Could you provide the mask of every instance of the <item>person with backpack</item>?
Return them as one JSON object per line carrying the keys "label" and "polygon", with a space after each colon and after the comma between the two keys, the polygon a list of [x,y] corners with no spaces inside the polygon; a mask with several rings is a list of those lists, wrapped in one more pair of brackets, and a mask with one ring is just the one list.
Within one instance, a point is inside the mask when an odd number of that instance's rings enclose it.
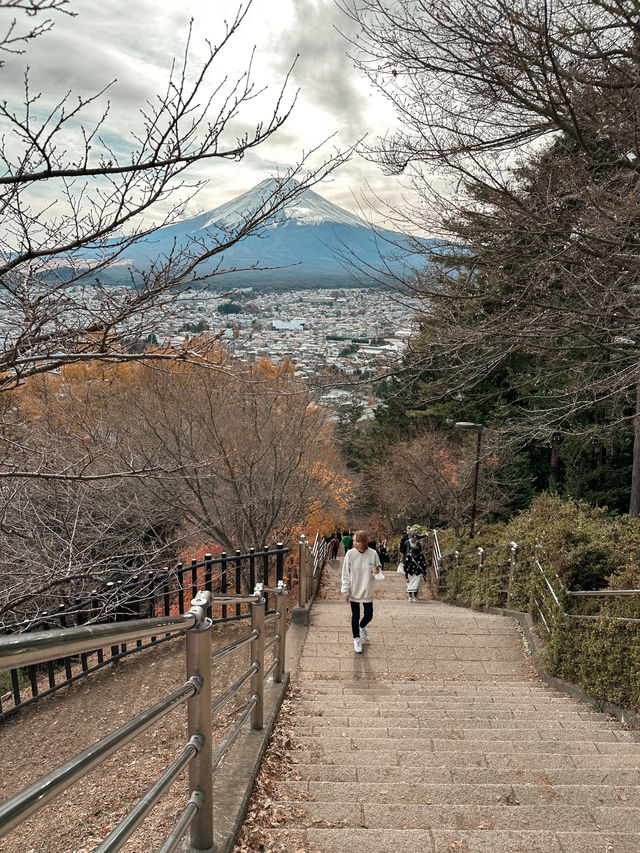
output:
{"label": "person with backpack", "polygon": [[407,582],[407,590],[410,602],[417,603],[420,584],[422,578],[426,579],[427,573],[427,566],[425,558],[420,545],[418,533],[414,531],[410,535],[406,548],[403,561],[404,565],[404,571]]}

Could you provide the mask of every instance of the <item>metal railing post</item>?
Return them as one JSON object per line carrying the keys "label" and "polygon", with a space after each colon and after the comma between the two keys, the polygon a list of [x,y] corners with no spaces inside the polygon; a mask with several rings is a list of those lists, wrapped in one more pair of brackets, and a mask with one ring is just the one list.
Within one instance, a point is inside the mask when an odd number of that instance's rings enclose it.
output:
{"label": "metal railing post", "polygon": [[211,742],[212,724],[211,651],[211,620],[206,616],[207,610],[211,603],[211,593],[201,592],[191,602],[191,611],[196,613],[198,621],[196,626],[186,632],[187,679],[196,676],[201,682],[200,691],[188,700],[188,731],[189,739],[198,734],[202,739],[202,747],[189,766],[189,780],[191,792],[200,791],[203,796],[201,805],[190,827],[190,845],[197,850],[209,850],[213,845],[212,759],[212,746]]}
{"label": "metal railing post", "polygon": [[477,569],[478,573],[481,573],[483,568],[483,562],[484,550],[482,547],[478,547],[477,550],[478,556]]}
{"label": "metal railing post", "polygon": [[516,557],[518,548],[518,544],[512,541],[510,544],[509,573],[507,589],[506,602],[507,607],[510,605],[512,593],[512,588],[515,565],[516,565]]}
{"label": "metal railing post", "polygon": [[298,573],[299,577],[299,607],[304,608],[306,604],[306,540],[304,535],[301,535],[299,546],[299,550],[298,565],[299,569]]}
{"label": "metal railing post", "polygon": [[276,584],[284,579],[284,542],[278,542],[276,546]]}
{"label": "metal railing post", "polygon": [[257,632],[257,636],[252,639],[251,646],[252,663],[258,665],[252,676],[251,683],[252,695],[258,699],[251,712],[251,728],[259,730],[263,729],[264,665],[264,651],[265,599],[262,592],[263,584],[257,584],[253,593],[259,596],[259,600],[251,603],[251,620],[252,630]]}
{"label": "metal railing post", "polygon": [[278,664],[274,672],[274,683],[281,683],[285,669],[286,642],[287,624],[287,591],[283,580],[278,580],[277,607],[279,614],[276,624],[276,629],[279,636],[278,650],[277,654],[278,658]]}

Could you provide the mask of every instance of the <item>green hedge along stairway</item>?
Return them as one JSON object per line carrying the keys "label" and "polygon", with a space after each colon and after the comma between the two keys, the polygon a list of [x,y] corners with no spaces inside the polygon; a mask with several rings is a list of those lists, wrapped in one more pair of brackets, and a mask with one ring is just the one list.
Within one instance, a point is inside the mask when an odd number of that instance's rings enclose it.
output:
{"label": "green hedge along stairway", "polygon": [[293,681],[302,691],[294,710],[292,770],[274,784],[275,819],[265,849],[326,853],[637,853],[640,849],[640,733],[626,730],[618,723],[540,682],[530,665],[517,624],[510,618],[483,614],[435,601],[407,602],[404,577],[387,570],[370,628],[371,641],[360,655],[354,653],[347,604],[338,598],[339,561],[331,561],[326,568],[325,599],[315,602]]}

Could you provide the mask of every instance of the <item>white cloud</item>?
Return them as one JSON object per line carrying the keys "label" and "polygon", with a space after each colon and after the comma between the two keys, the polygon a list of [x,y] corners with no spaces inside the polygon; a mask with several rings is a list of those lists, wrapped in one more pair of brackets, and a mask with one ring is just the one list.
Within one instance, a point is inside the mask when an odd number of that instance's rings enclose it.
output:
{"label": "white cloud", "polygon": [[[364,134],[382,135],[393,120],[391,111],[357,74],[346,54],[347,45],[336,27],[347,25],[332,0],[254,0],[238,35],[221,58],[210,85],[242,73],[255,45],[254,75],[257,86],[268,88],[238,119],[245,127],[265,116],[297,52],[300,56],[291,78],[292,92],[301,88],[295,111],[281,132],[239,163],[204,163],[195,171],[210,181],[192,206],[200,208],[212,208],[251,187],[277,168],[285,168],[332,133],[336,135],[331,145],[349,146]],[[181,0],[85,0],[72,4],[78,17],[57,16],[53,30],[33,42],[25,56],[10,56],[0,75],[5,99],[19,103],[22,96],[22,79],[25,65],[30,65],[33,91],[43,92],[38,108],[45,112],[68,91],[84,96],[92,95],[112,80],[118,80],[92,112],[98,116],[110,98],[109,141],[121,151],[131,149],[131,130],[140,122],[138,109],[164,89],[173,58],[182,59],[191,17],[194,21],[190,55],[195,63],[207,53],[206,40],[214,43],[224,34],[225,22],[235,16],[238,4],[229,0]],[[383,176],[375,166],[357,158],[340,169],[319,191],[333,202],[356,212],[368,182],[378,194],[392,198],[402,192],[396,179]]]}

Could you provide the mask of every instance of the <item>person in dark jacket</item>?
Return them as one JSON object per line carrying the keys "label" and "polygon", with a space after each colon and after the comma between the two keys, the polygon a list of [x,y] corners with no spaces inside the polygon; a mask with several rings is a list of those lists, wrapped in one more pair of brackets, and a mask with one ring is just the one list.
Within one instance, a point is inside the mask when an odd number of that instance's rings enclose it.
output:
{"label": "person in dark jacket", "polygon": [[400,561],[403,561],[404,559],[411,530],[411,526],[407,526],[406,531],[402,535],[398,548],[400,556]]}
{"label": "person in dark jacket", "polygon": [[380,558],[383,570],[386,563],[390,563],[390,558],[387,551],[386,546],[386,539],[379,544],[379,545],[373,547],[375,547]]}
{"label": "person in dark jacket", "polygon": [[340,541],[339,535],[336,533],[334,533],[329,543],[329,559],[336,559],[337,557]]}
{"label": "person in dark jacket", "polygon": [[411,532],[406,549],[403,562],[405,576],[408,582],[407,587],[409,601],[413,603],[417,602],[420,583],[422,578],[426,579],[427,567],[425,558],[421,548],[417,532]]}

